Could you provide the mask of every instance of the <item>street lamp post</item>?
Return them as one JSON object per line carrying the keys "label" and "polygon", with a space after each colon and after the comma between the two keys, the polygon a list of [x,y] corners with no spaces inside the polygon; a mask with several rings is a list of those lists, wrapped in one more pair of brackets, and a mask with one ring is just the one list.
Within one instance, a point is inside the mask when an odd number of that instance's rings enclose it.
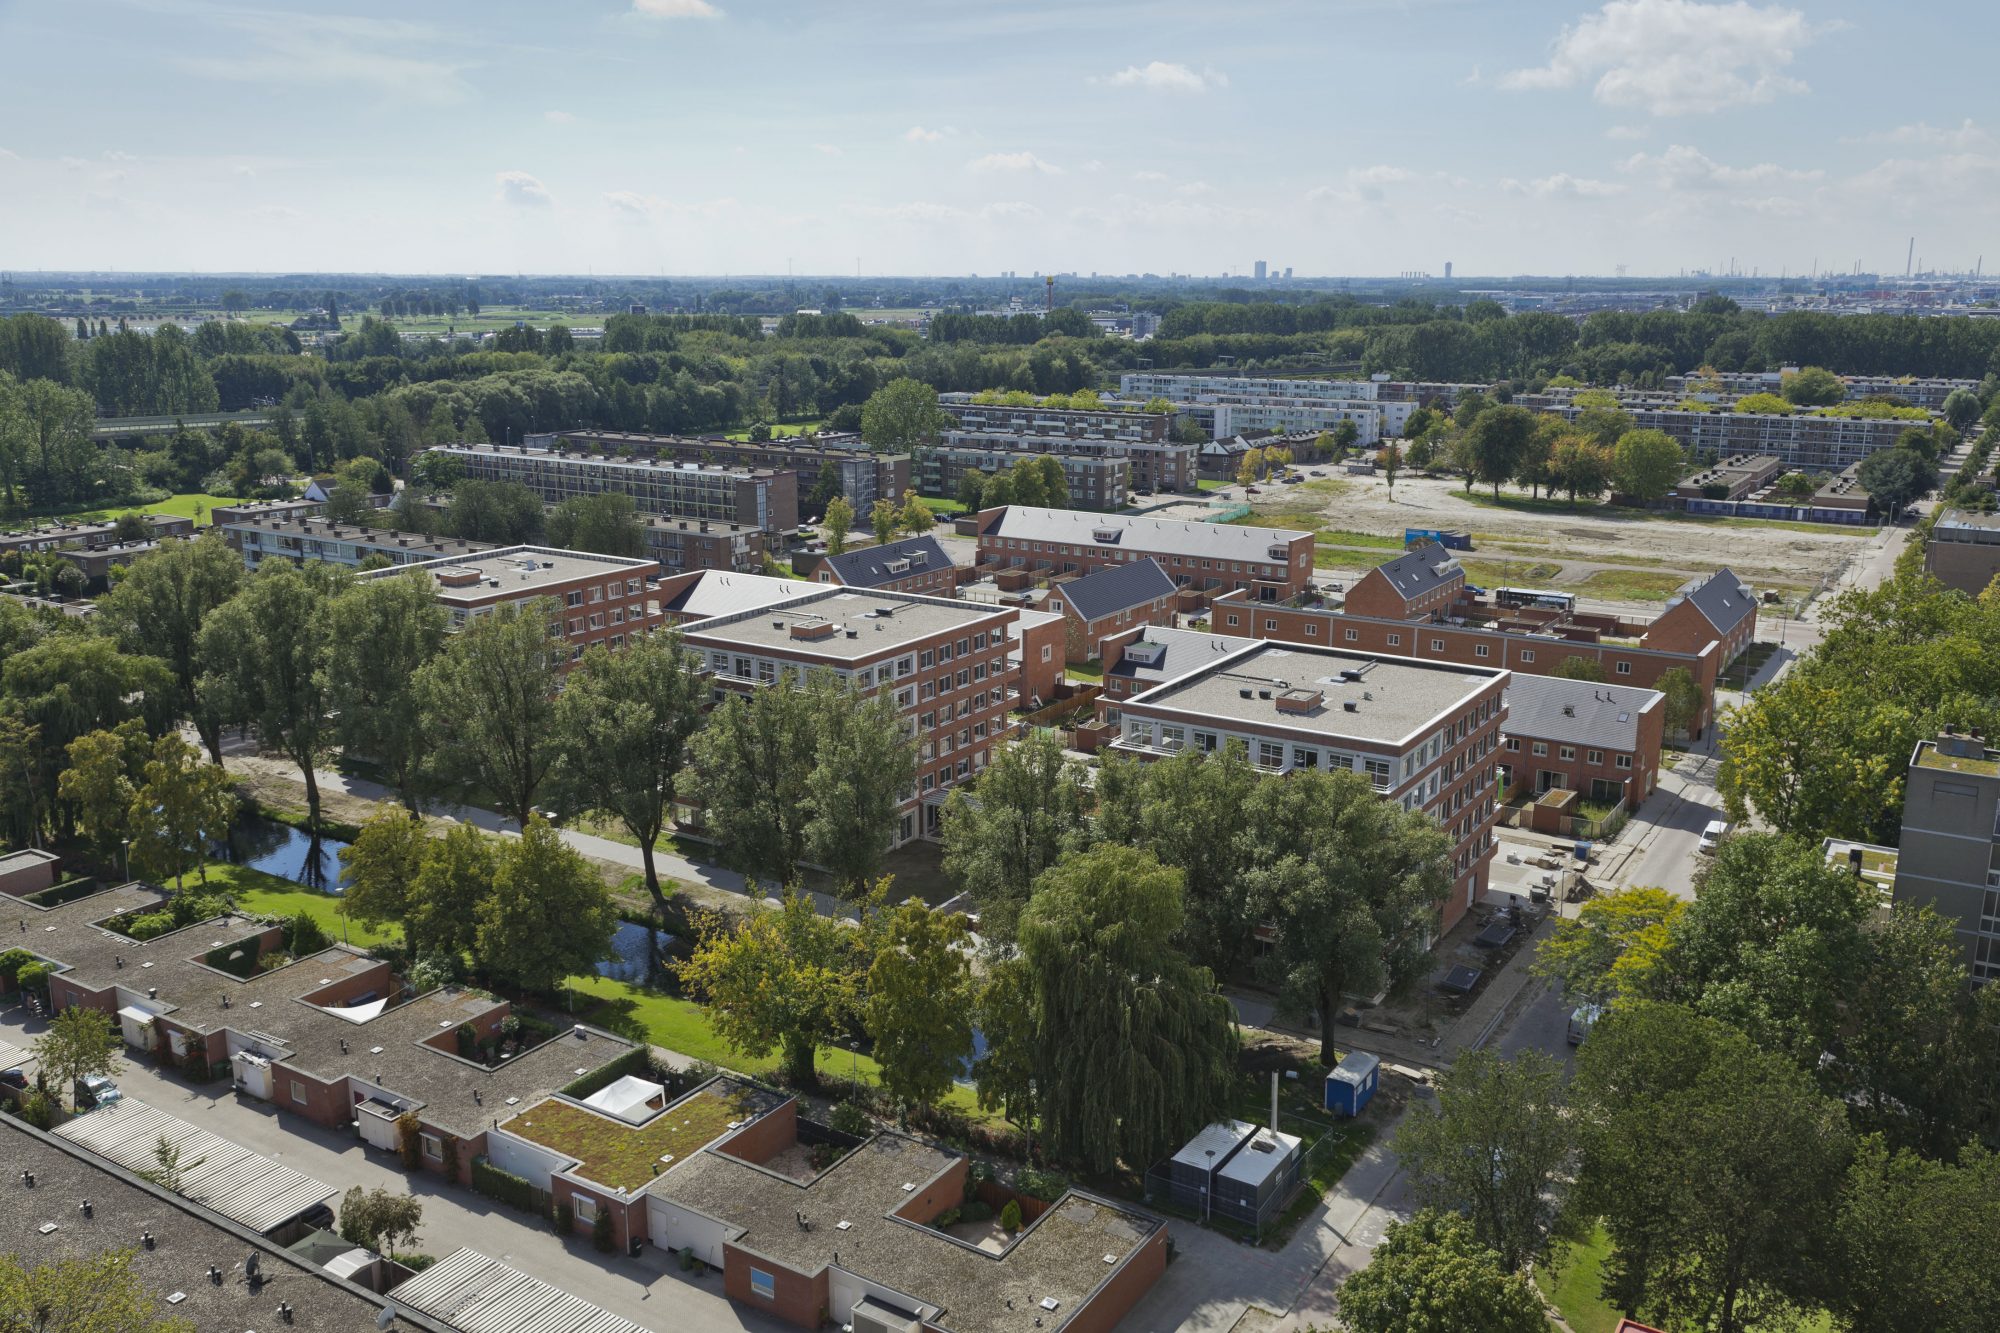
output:
{"label": "street lamp post", "polygon": [[121,839],[121,878],[129,881],[129,847],[132,840],[128,837]]}

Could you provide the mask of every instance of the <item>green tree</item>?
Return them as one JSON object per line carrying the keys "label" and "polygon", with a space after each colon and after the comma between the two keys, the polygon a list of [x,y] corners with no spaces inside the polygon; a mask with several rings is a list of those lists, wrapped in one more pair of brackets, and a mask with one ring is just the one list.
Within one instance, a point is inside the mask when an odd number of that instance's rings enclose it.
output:
{"label": "green tree", "polygon": [[444,527],[453,535],[467,540],[507,544],[518,544],[533,541],[541,533],[544,522],[544,507],[536,493],[517,483],[474,480],[457,482],[444,516]]}
{"label": "green tree", "polygon": [[1681,445],[1663,431],[1646,429],[1629,431],[1620,436],[1612,452],[1612,488],[1633,502],[1643,505],[1659,501],[1677,483],[1687,467],[1687,459]]}
{"label": "green tree", "polygon": [[326,669],[332,646],[330,605],[345,581],[345,572],[319,563],[298,569],[282,562],[264,565],[237,596],[208,615],[201,631],[200,654],[205,668],[197,694],[221,719],[250,724],[264,746],[281,751],[299,767],[307,796],[309,827],[319,829],[321,805],[315,765],[332,749],[334,730]]}
{"label": "green tree", "polygon": [[[495,840],[469,824],[454,824],[443,837],[425,842],[414,880],[408,881],[406,914],[403,919],[406,941],[413,956],[472,957],[476,968],[483,964],[484,906],[495,894],[499,863]],[[412,821],[397,819],[408,826]]]}
{"label": "green tree", "polygon": [[621,492],[605,491],[589,495],[574,496],[564,499],[549,512],[546,522],[546,536],[549,543],[557,547],[614,556],[639,557],[645,554],[645,524],[637,512],[631,497]]}
{"label": "green tree", "polygon": [[192,1321],[161,1313],[156,1298],[147,1290],[133,1266],[134,1250],[111,1250],[83,1258],[57,1258],[30,1267],[19,1253],[0,1254],[0,1328],[27,1333],[195,1333]]}
{"label": "green tree", "polygon": [[1167,398],[1160,396],[1156,396],[1147,400],[1139,409],[1143,412],[1149,414],[1172,414],[1175,410],[1174,404]]}
{"label": "green tree", "polygon": [[1915,451],[1901,447],[1874,452],[1863,460],[1857,474],[1857,480],[1873,502],[1880,506],[1887,518],[1893,521],[1909,503],[1919,498],[1937,485],[1937,474],[1933,464]]}
{"label": "green tree", "polygon": [[852,504],[843,496],[835,496],[827,505],[822,525],[827,535],[827,547],[829,555],[837,556],[845,553],[848,534],[851,530],[854,516]]}
{"label": "green tree", "polygon": [[667,906],[656,867],[655,848],[670,825],[676,791],[687,762],[689,739],[702,723],[709,688],[700,657],[684,648],[677,632],[635,638],[618,654],[594,645],[567,677],[553,717],[558,734],[559,784],[579,805],[612,814],[638,843],[648,890],[658,908]]}
{"label": "green tree", "polygon": [[828,871],[847,893],[858,893],[878,872],[896,837],[899,807],[917,785],[915,738],[906,735],[893,692],[885,686],[868,695],[826,676],[808,680],[804,693],[809,704],[812,741],[809,807],[804,831],[806,859]]}
{"label": "green tree", "polygon": [[1470,1225],[1461,1217],[1427,1208],[1407,1222],[1391,1222],[1366,1266],[1347,1278],[1338,1289],[1341,1326],[1353,1333],[1544,1333],[1550,1325],[1545,1310],[1524,1276],[1507,1271],[1495,1254],[1475,1239]]}
{"label": "green tree", "polygon": [[1739,1333],[1819,1304],[1826,1294],[1819,1271],[1852,1147],[1839,1103],[1818,1093],[1805,1074],[1783,1057],[1760,1050],[1735,1028],[1675,1006],[1640,1001],[1622,1004],[1600,1021],[1579,1051],[1575,1088],[1584,1148],[1575,1191],[1586,1213],[1602,1217],[1613,1244],[1606,1297],[1656,1323]]}
{"label": "green tree", "polygon": [[228,774],[220,765],[206,762],[202,752],[171,733],[156,740],[143,769],[144,781],[132,798],[130,820],[134,831],[133,854],[139,864],[162,876],[173,874],[177,886],[191,863],[205,886],[208,849],[226,837],[237,813],[237,796]]}
{"label": "green tree", "polygon": [[414,819],[428,786],[432,734],[422,724],[416,685],[420,671],[443,649],[448,619],[426,575],[405,572],[402,576],[358,580],[339,594],[330,607],[331,632],[326,672],[331,705],[339,713],[335,733],[346,754],[367,756],[377,764]]}
{"label": "green tree", "polygon": [[1558,678],[1580,681],[1601,683],[1607,679],[1602,663],[1597,659],[1574,654],[1564,657],[1551,674]]}
{"label": "green tree", "polygon": [[1433,819],[1379,798],[1365,777],[1352,772],[1323,773],[1314,769],[1259,787],[1258,796],[1276,807],[1270,815],[1251,824],[1263,837],[1258,864],[1245,877],[1248,902],[1258,917],[1285,923],[1262,966],[1289,1006],[1319,1018],[1322,1061],[1334,1064],[1336,1020],[1343,995],[1351,991],[1367,992],[1400,979],[1423,958],[1427,933],[1451,888],[1450,841]]}
{"label": "green tree", "polygon": [[1558,981],[1565,996],[1600,1003],[1619,995],[1647,995],[1669,941],[1669,931],[1687,903],[1662,888],[1630,887],[1591,897],[1573,918],[1559,920],[1553,934],[1538,948],[1533,965],[1534,974]]}
{"label": "green tree", "polygon": [[1549,482],[1551,489],[1567,490],[1572,508],[1579,498],[1597,499],[1611,485],[1614,467],[1612,448],[1581,435],[1563,434],[1557,437],[1552,445],[1549,466]]}
{"label": "green tree", "polygon": [[220,762],[221,723],[204,704],[197,688],[203,665],[200,655],[201,632],[209,616],[239,593],[246,579],[242,559],[211,531],[193,542],[170,542],[133,563],[99,601],[99,620],[126,651],[162,659],[169,665],[180,688],[180,709],[192,720],[212,760]]}
{"label": "green tree", "polygon": [[1534,415],[1523,408],[1505,404],[1490,407],[1478,414],[1465,433],[1476,479],[1491,485],[1496,499],[1501,483],[1513,477],[1535,434],[1536,426]]}
{"label": "green tree", "polygon": [[407,927],[415,897],[414,888],[432,842],[422,823],[398,813],[384,812],[364,823],[352,843],[338,853],[347,880],[339,910],[370,928],[392,921]]}
{"label": "green tree", "polygon": [[914,490],[905,490],[898,519],[899,530],[912,535],[919,535],[929,532],[935,524],[935,519],[931,511],[923,502]]}
{"label": "green tree", "polygon": [[433,739],[438,767],[446,775],[492,793],[503,812],[525,827],[556,762],[558,735],[555,725],[555,698],[569,654],[567,643],[553,627],[563,612],[553,599],[541,599],[526,606],[503,606],[492,614],[475,618],[450,637],[444,649],[416,672],[415,697],[424,732]]}
{"label": "green tree", "polygon": [[477,952],[485,969],[534,993],[550,994],[565,977],[590,972],[610,950],[618,921],[616,906],[598,873],[543,820],[531,816],[518,839],[508,841],[499,855],[490,893],[478,906]]}
{"label": "green tree", "polygon": [[972,1018],[975,994],[971,966],[971,935],[963,915],[935,910],[913,897],[886,915],[878,931],[861,1013],[873,1045],[883,1087],[904,1106],[931,1106],[943,1099],[973,1052]]}
{"label": "green tree", "polygon": [[1946,421],[1957,430],[1964,431],[1981,417],[1982,407],[1979,396],[1970,390],[1959,388],[1948,393],[1940,407]]}
{"label": "green tree", "polygon": [[174,714],[178,696],[170,670],[159,659],[125,654],[108,638],[60,632],[13,653],[0,663],[0,714],[11,715],[20,724],[12,739],[28,747],[20,757],[32,771],[29,787],[44,802],[57,791],[60,772],[67,766],[67,746],[80,736],[138,717],[152,734],[164,730]]}
{"label": "green tree", "polygon": [[1039,1114],[1051,1154],[1096,1171],[1156,1160],[1223,1112],[1234,1073],[1237,1040],[1231,1008],[1207,970],[1190,963],[1172,943],[1182,929],[1181,876],[1136,848],[1101,846],[1068,858],[1041,876],[1019,924],[1021,983],[1032,1013],[1022,1027],[1037,1086]]}
{"label": "green tree", "polygon": [[1332,432],[1334,447],[1339,454],[1343,455],[1354,448],[1359,438],[1359,428],[1352,419],[1344,417],[1333,428]]}
{"label": "green tree", "polygon": [[933,446],[940,432],[950,427],[950,417],[939,407],[936,389],[918,380],[899,376],[871,394],[863,406],[861,430],[862,439],[871,449],[888,452],[909,452]]}
{"label": "green tree", "polygon": [[1933,1333],[1974,1333],[1989,1328],[2000,1299],[2000,1269],[1991,1263],[1989,1243],[2000,1236],[2000,1156],[1969,1144],[1954,1164],[1905,1151],[1892,1153],[1881,1139],[1869,1136],[1858,1143],[1835,1225],[1838,1242],[1828,1259],[1837,1276],[1839,1326],[1854,1333],[1899,1333],[1920,1328]]}
{"label": "green tree", "polygon": [[808,1090],[817,1086],[816,1049],[839,1038],[856,1009],[862,971],[859,934],[843,922],[817,914],[808,895],[789,891],[777,911],[755,910],[737,927],[717,913],[701,912],[696,917],[697,946],[689,959],[672,965],[688,991],[705,999],[716,1035],[741,1054],[759,1059],[778,1048],[791,1084]]}
{"label": "green tree", "polygon": [[30,1045],[39,1069],[59,1099],[73,1088],[75,1081],[86,1076],[113,1077],[122,1066],[118,1053],[121,1042],[110,1016],[79,1004],[60,1009],[48,1026]]}
{"label": "green tree", "polygon": [[1654,688],[1663,694],[1663,723],[1669,735],[1687,736],[1699,720],[1701,704],[1700,689],[1686,667],[1673,667],[1663,673],[1654,683]]}
{"label": "green tree", "polygon": [[1388,493],[1393,497],[1393,486],[1402,465],[1402,449],[1393,442],[1385,442],[1378,452],[1378,462],[1383,472]]}
{"label": "green tree", "polygon": [[150,742],[139,719],[130,719],[113,729],[94,731],[77,738],[67,748],[69,766],[60,773],[57,795],[76,808],[77,818],[95,853],[108,863],[132,833],[132,798],[141,780]]}
{"label": "green tree", "polygon": [[945,873],[980,905],[982,934],[1007,941],[1038,877],[1066,854],[1089,843],[1087,769],[1067,754],[1059,735],[1034,730],[1016,744],[1001,748],[972,788],[955,788],[948,800],[943,827],[943,866]]}
{"label": "green tree", "polygon": [[894,539],[899,521],[899,512],[893,502],[887,499],[878,499],[871,508],[870,521],[877,545],[885,545]]}
{"label": "green tree", "polygon": [[422,1203],[411,1194],[392,1192],[379,1186],[369,1191],[355,1185],[342,1197],[337,1227],[340,1238],[365,1249],[383,1251],[393,1255],[399,1245],[412,1245],[421,1227]]}
{"label": "green tree", "polygon": [[1560,1210],[1563,1182],[1576,1147],[1575,1127],[1568,1110],[1563,1066],[1542,1052],[1528,1049],[1508,1061],[1487,1050],[1463,1053],[1439,1080],[1437,1109],[1415,1105],[1395,1136],[1395,1149],[1421,1202],[1468,1216],[1478,1242],[1496,1252],[1504,1269],[1514,1271],[1541,1254]]}
{"label": "green tree", "polygon": [[1821,367],[1807,366],[1795,372],[1782,374],[1780,384],[1781,394],[1786,401],[1797,406],[1824,406],[1838,404],[1844,401],[1847,395],[1847,386],[1839,376]]}

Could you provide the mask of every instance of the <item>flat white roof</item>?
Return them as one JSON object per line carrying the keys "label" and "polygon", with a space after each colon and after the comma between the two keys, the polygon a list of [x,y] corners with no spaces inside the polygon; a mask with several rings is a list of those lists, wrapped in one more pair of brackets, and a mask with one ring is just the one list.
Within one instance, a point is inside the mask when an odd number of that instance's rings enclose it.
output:
{"label": "flat white roof", "polygon": [[1255,1186],[1260,1185],[1283,1168],[1300,1150],[1302,1141],[1299,1137],[1271,1131],[1267,1128],[1258,1131],[1218,1172],[1219,1178]]}
{"label": "flat white roof", "polygon": [[1257,1130],[1256,1126],[1240,1120],[1230,1120],[1211,1124],[1196,1134],[1172,1159],[1175,1163],[1192,1166],[1206,1170],[1211,1168]]}

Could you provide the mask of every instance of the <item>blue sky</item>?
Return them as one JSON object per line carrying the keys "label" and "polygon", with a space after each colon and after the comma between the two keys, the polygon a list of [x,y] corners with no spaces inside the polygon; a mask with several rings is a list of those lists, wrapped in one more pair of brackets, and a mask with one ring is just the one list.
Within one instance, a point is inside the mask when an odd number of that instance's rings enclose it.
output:
{"label": "blue sky", "polygon": [[1883,3],[1522,0],[1317,0],[1313,3],[1062,0],[406,0],[405,4],[246,4],[228,0],[0,0],[0,267],[154,270],[726,273],[939,273],[1023,271],[1243,273],[1258,258],[1305,273],[1390,274],[1455,262],[1459,275],[1720,269],[1901,268],[1909,235],[1934,268],[2000,262],[2000,112],[1983,59],[2000,27],[1988,0]]}

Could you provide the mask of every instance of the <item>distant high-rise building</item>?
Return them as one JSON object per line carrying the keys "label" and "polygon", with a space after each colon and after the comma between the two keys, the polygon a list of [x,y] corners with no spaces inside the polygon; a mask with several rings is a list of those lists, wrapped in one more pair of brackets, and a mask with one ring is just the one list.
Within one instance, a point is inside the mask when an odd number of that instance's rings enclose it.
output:
{"label": "distant high-rise building", "polygon": [[1293,274],[1293,267],[1287,266],[1283,271],[1283,278],[1287,281],[1292,280]]}
{"label": "distant high-rise building", "polygon": [[1453,263],[1447,260],[1444,265],[1444,278],[1448,281],[1452,278],[1453,272]]}
{"label": "distant high-rise building", "polygon": [[1263,260],[1257,260],[1254,266],[1254,276],[1256,281],[1261,282],[1267,280],[1267,263]]}

